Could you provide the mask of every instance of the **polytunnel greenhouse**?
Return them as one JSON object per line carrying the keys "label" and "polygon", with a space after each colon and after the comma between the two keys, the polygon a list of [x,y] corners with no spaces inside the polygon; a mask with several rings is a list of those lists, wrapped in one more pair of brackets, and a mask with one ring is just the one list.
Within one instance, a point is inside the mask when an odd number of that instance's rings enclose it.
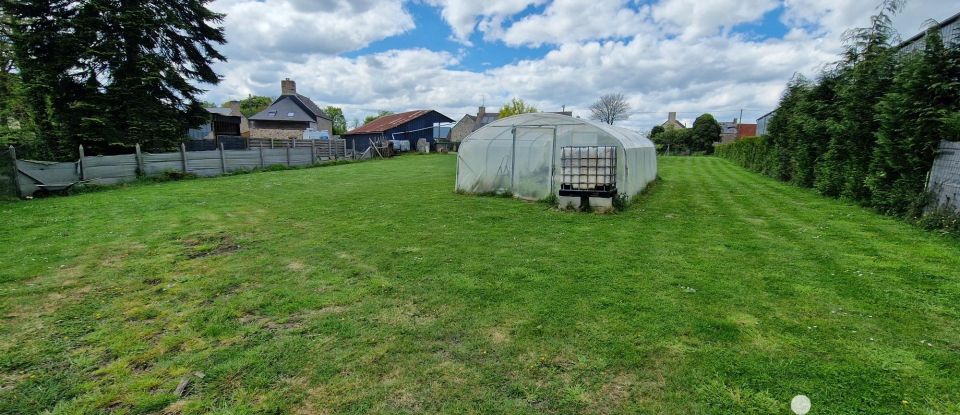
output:
{"label": "polytunnel greenhouse", "polygon": [[655,145],[636,131],[559,114],[531,113],[508,117],[489,124],[467,136],[459,146],[456,189],[467,193],[490,193],[511,194],[516,197],[535,200],[545,199],[552,195],[579,201],[589,199],[592,205],[599,198],[630,197],[640,192],[657,176]]}

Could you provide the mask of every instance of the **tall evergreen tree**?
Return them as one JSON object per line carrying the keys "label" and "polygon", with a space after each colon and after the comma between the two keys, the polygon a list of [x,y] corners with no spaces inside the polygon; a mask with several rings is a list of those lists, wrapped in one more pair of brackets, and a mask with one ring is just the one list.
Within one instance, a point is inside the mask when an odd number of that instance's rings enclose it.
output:
{"label": "tall evergreen tree", "polygon": [[885,0],[881,5],[877,14],[871,17],[870,27],[851,30],[846,37],[846,48],[843,61],[839,64],[840,82],[837,92],[840,113],[838,126],[818,171],[816,187],[824,194],[846,197],[859,201],[869,200],[869,191],[866,182],[875,141],[874,131],[878,128],[874,115],[874,106],[889,89],[893,72],[894,52],[889,44],[895,33],[891,18],[902,6],[902,0]]}
{"label": "tall evergreen tree", "polygon": [[185,0],[174,2],[162,0],[0,0],[3,9],[15,19],[11,35],[15,48],[17,63],[26,85],[27,94],[43,139],[61,156],[74,155],[76,144],[83,144],[95,151],[102,151],[112,144],[130,145],[141,142],[147,149],[163,149],[175,147],[187,128],[203,122],[207,116],[197,96],[202,92],[197,83],[219,83],[219,78],[212,68],[212,63],[226,60],[214,47],[225,42],[222,28],[218,26],[223,17],[207,8],[208,0]]}
{"label": "tall evergreen tree", "polygon": [[903,57],[903,62],[894,79],[892,90],[878,103],[876,116],[879,126],[870,177],[868,184],[872,192],[872,205],[885,212],[909,216],[919,216],[926,201],[924,192],[926,173],[931,168],[940,139],[944,136],[945,119],[960,108],[960,53],[954,48],[945,48],[938,26],[934,26],[926,33],[924,50]]}

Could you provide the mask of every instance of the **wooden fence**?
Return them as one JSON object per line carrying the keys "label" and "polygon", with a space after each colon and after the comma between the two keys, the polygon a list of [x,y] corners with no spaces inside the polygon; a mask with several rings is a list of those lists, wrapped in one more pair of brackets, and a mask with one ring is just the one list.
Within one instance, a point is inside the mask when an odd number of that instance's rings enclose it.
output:
{"label": "wooden fence", "polygon": [[263,148],[267,148],[271,149],[287,147],[296,148],[315,148],[316,153],[321,157],[326,157],[330,159],[337,159],[350,158],[350,151],[348,150],[346,140],[341,139],[321,140],[268,139],[264,138],[248,138],[248,149]]}
{"label": "wooden fence", "polygon": [[[14,195],[27,198],[38,191],[60,191],[78,184],[90,184],[108,185],[133,181],[141,177],[159,176],[171,172],[187,173],[207,177],[216,176],[236,171],[270,167],[275,165],[306,166],[346,158],[345,144],[336,142],[320,143],[328,140],[291,140],[301,142],[309,142],[306,146],[299,143],[276,147],[255,147],[245,150],[224,150],[222,144],[218,150],[188,152],[183,144],[178,152],[164,153],[153,153],[141,152],[138,144],[134,154],[106,156],[86,156],[81,145],[79,161],[71,162],[57,162],[18,160],[14,147],[10,147],[8,161],[10,174],[16,174],[13,181]],[[276,140],[284,143],[288,140]]]}

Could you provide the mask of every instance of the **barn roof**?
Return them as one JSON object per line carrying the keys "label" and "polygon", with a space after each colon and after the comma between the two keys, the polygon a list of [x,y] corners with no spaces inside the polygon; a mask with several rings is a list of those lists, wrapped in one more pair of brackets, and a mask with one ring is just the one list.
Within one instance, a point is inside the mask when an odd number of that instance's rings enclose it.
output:
{"label": "barn roof", "polygon": [[[386,115],[371,121],[357,128],[342,134],[345,135],[353,135],[373,133],[381,133],[409,122],[435,111],[433,110],[415,110],[396,114]],[[448,122],[452,122],[453,120],[441,114],[437,113]]]}

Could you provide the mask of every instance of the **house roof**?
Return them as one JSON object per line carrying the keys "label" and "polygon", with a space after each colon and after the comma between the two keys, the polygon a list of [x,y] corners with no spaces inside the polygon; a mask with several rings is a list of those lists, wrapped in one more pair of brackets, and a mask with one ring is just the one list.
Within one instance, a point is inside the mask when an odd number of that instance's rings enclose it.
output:
{"label": "house roof", "polygon": [[302,103],[306,105],[308,109],[314,113],[317,117],[324,118],[330,120],[331,118],[315,103],[309,98],[305,96],[300,94],[296,94],[295,97],[297,97]]}
{"label": "house roof", "polygon": [[776,113],[777,109],[775,109],[757,118],[758,121],[767,117],[771,116]]}
{"label": "house roof", "polygon": [[499,113],[485,113],[482,117],[476,118],[476,123],[474,127],[474,131],[482,127],[499,119]]}
{"label": "house roof", "polygon": [[214,114],[226,116],[231,116],[232,112],[230,108],[216,107],[209,107],[204,109],[211,114]]}
{"label": "house roof", "polygon": [[267,109],[266,109],[250,117],[249,120],[280,121],[315,122],[317,118],[331,119],[311,99],[299,94],[280,95]]}
{"label": "house roof", "polygon": [[[396,114],[386,115],[371,121],[342,135],[352,135],[374,133],[381,133],[416,119],[420,117],[436,111],[432,110],[415,110]],[[452,122],[453,120],[439,113],[448,122]]]}
{"label": "house roof", "polygon": [[678,128],[685,129],[686,127],[685,125],[677,120],[668,120],[661,124],[661,126],[665,128],[672,125],[673,126]]}

